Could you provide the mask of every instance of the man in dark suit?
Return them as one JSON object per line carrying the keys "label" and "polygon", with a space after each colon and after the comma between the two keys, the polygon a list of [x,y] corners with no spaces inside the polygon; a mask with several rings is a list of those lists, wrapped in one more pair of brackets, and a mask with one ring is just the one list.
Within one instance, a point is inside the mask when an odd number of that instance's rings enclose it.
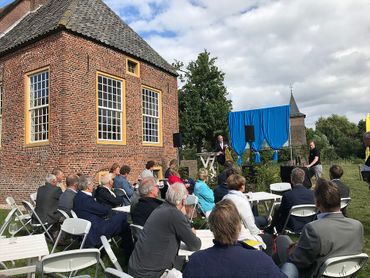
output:
{"label": "man in dark suit", "polygon": [[82,175],[79,179],[79,190],[74,199],[73,209],[79,218],[85,219],[91,222],[91,228],[86,240],[85,247],[98,247],[102,245],[100,238],[101,235],[105,235],[108,239],[115,236],[121,236],[123,243],[122,247],[126,255],[128,255],[132,252],[133,246],[129,225],[127,222],[127,217],[126,213],[119,213],[113,214],[111,208],[108,207],[96,202],[92,195],[93,189],[93,184],[91,178]]}
{"label": "man in dark suit", "polygon": [[353,255],[361,253],[363,248],[363,226],[359,221],[344,217],[340,210],[340,193],[338,187],[331,182],[319,178],[315,192],[315,199],[316,205],[321,212],[318,216],[318,220],[306,224],[299,239],[297,245],[293,244],[288,236],[279,236],[276,243],[278,256],[274,259],[279,259],[282,264],[287,260],[287,264],[283,265],[282,270],[290,277],[317,277],[321,265],[330,257],[349,255]]}
{"label": "man in dark suit", "polygon": [[60,215],[57,210],[58,206],[58,202],[60,197],[62,193],[61,189],[57,185],[57,180],[55,175],[49,174],[46,177],[45,185],[38,188],[37,193],[36,204],[35,211],[40,218],[43,223],[53,224],[59,221]]}
{"label": "man in dark suit", "polygon": [[329,171],[332,184],[333,183],[338,187],[340,194],[341,198],[348,198],[349,196],[349,187],[340,180],[343,174],[343,170],[341,166],[337,165],[332,165]]}
{"label": "man in dark suit", "polygon": [[73,201],[77,192],[78,184],[78,176],[76,175],[70,175],[66,178],[66,182],[67,188],[61,195],[59,199],[58,205],[58,209],[60,209],[64,211],[70,215],[70,213],[73,207]]}
{"label": "man in dark suit", "polygon": [[98,202],[111,208],[117,207],[122,205],[124,201],[122,196],[123,195],[119,196],[112,191],[113,183],[113,173],[109,173],[104,175],[101,178],[101,186],[98,187],[95,192],[95,197]]}
{"label": "man in dark suit", "polygon": [[223,140],[223,136],[219,135],[217,138],[217,141],[215,149],[217,160],[219,164],[224,165],[225,163],[225,153],[226,149],[228,146]]}
{"label": "man in dark suit", "polygon": [[[282,201],[280,207],[276,209],[269,229],[271,229],[275,226],[278,233],[282,232],[283,227],[289,214],[291,208],[296,205],[310,204],[314,204],[314,199],[313,192],[302,185],[305,178],[305,173],[302,169],[298,168],[293,168],[291,175],[292,190],[288,191],[283,194]],[[291,216],[287,224],[287,228],[295,233],[300,233],[304,225],[314,219],[311,217],[306,217],[304,218]]]}

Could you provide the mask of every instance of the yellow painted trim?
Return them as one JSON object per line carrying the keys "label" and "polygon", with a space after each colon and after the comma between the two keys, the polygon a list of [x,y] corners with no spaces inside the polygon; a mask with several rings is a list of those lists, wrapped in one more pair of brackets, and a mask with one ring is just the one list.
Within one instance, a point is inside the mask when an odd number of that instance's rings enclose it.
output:
{"label": "yellow painted trim", "polygon": [[158,175],[157,178],[159,179],[163,179],[163,170],[162,166],[154,166],[153,168],[153,172],[158,171]]}
{"label": "yellow painted trim", "polygon": [[[163,138],[162,119],[163,119],[162,114],[162,91],[149,86],[143,85],[141,89],[141,119],[142,139],[142,145],[145,146],[151,146],[162,147],[163,145]],[[159,101],[159,126],[159,142],[157,143],[151,143],[145,142],[143,141],[144,137],[143,124],[143,109],[142,92],[143,88],[146,88],[154,91],[158,93],[159,97],[158,99]]]}
{"label": "yellow painted trim", "polygon": [[[109,74],[99,71],[97,71],[96,74],[96,140],[97,144],[106,145],[126,145],[126,133],[127,135],[126,128],[126,102],[125,81],[123,78]],[[122,111],[121,128],[121,141],[105,140],[99,139],[99,124],[98,119],[99,121],[98,104],[98,77],[99,75],[103,76],[120,81],[122,82],[121,91],[121,107]]]}
{"label": "yellow painted trim", "polygon": [[[51,93],[50,82],[51,78],[50,67],[48,66],[42,68],[25,73],[24,78],[25,100],[25,114],[24,112],[25,118],[25,147],[32,147],[48,145],[50,141],[51,133],[50,125],[51,113],[50,115],[51,109],[50,111],[51,103]],[[44,141],[31,142],[30,137],[30,124],[31,126],[29,109],[30,109],[29,105],[30,93],[30,84],[29,77],[32,75],[43,72],[47,70],[49,75],[48,82],[48,136],[48,140]]]}
{"label": "yellow painted trim", "polygon": [[[128,74],[139,78],[140,76],[140,62],[134,59],[130,58],[126,58],[126,73]],[[137,64],[136,71],[135,73],[130,72],[128,69],[128,63],[129,61],[133,62]]]}

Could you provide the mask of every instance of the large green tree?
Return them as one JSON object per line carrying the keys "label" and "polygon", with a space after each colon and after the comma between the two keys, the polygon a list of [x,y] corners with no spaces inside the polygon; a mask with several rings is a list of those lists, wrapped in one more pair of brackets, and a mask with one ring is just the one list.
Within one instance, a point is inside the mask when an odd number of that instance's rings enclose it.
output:
{"label": "large green tree", "polygon": [[228,92],[224,84],[224,74],[215,64],[217,58],[210,57],[210,53],[206,51],[199,54],[196,60],[189,63],[185,70],[181,69],[183,65],[180,61],[174,65],[184,74],[180,77],[185,83],[179,90],[179,104],[180,130],[183,135],[184,144],[190,147],[195,147],[197,152],[201,152],[203,148],[209,149],[213,147],[217,134],[222,134],[226,135],[227,131],[227,116],[232,107],[231,100],[227,99]]}

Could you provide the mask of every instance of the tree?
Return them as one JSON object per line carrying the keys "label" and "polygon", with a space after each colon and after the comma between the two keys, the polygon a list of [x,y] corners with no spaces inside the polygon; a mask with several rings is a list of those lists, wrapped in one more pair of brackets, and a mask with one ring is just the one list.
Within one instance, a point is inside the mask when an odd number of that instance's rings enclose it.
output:
{"label": "tree", "polygon": [[210,53],[206,51],[199,54],[196,61],[191,61],[185,71],[181,69],[183,64],[177,60],[174,66],[184,74],[179,78],[185,82],[183,87],[179,90],[179,103],[180,125],[180,130],[183,135],[184,144],[190,147],[196,147],[197,152],[201,152],[203,148],[213,147],[215,138],[218,134],[222,134],[226,135],[227,131],[227,117],[232,107],[231,100],[227,100],[228,93],[224,84],[224,74],[215,64],[217,58],[211,58]]}

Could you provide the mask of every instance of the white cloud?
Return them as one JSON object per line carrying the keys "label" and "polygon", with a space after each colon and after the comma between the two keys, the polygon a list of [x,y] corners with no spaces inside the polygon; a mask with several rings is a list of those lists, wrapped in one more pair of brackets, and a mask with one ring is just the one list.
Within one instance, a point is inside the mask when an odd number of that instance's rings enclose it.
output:
{"label": "white cloud", "polygon": [[[233,0],[191,0],[154,0],[128,1],[108,0],[104,1],[127,21],[129,16],[124,10],[135,8],[138,14],[129,19],[131,27],[138,32],[157,32],[156,34],[145,38],[160,54],[171,63],[174,59],[186,62],[194,60],[200,52],[206,49],[214,56],[218,57],[217,64],[225,74],[225,83],[233,102],[234,110],[243,110],[285,104],[289,102],[290,93],[288,84],[293,84],[295,97],[300,110],[307,115],[306,124],[312,127],[319,116],[328,116],[334,113],[345,115],[352,121],[356,123],[370,111],[370,22],[368,18],[370,6],[367,0],[326,0],[322,1],[292,0],[267,0],[259,1]],[[166,31],[176,32],[176,37],[162,37],[157,34]]]}

